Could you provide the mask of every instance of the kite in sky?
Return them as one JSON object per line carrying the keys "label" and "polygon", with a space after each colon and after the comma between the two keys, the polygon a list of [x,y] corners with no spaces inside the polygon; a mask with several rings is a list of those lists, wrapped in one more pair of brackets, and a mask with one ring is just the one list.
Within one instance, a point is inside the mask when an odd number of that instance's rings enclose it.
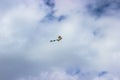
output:
{"label": "kite in sky", "polygon": [[55,40],[50,40],[50,42],[53,42],[58,41],[58,42],[63,39],[62,38],[61,36],[57,36],[59,37]]}

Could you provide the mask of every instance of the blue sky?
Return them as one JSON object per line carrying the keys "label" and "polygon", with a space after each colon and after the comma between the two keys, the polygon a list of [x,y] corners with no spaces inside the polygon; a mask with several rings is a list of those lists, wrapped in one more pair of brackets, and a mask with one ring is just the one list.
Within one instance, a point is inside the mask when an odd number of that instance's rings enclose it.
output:
{"label": "blue sky", "polygon": [[[120,35],[120,18],[119,20],[120,14],[120,1],[118,0],[60,0],[10,0],[12,1],[4,0],[0,0],[0,80],[120,80],[120,62],[119,64],[120,57],[120,41],[119,43]],[[52,39],[56,39],[59,34],[63,37],[62,41],[53,43],[48,42]]]}

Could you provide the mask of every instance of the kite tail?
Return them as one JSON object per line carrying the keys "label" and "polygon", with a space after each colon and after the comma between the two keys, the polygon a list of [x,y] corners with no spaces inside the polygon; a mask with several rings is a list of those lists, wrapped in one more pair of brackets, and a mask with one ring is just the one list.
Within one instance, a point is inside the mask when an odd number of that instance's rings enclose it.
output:
{"label": "kite tail", "polygon": [[58,40],[50,40],[50,42],[54,42]]}

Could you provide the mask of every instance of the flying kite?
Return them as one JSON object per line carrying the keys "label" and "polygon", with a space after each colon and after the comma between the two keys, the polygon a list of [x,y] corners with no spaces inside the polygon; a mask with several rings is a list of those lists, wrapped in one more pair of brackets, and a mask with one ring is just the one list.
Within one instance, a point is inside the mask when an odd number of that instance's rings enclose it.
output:
{"label": "flying kite", "polygon": [[58,42],[62,40],[62,37],[61,36],[57,36],[59,37],[55,40],[50,40],[50,42],[53,42],[58,41]]}

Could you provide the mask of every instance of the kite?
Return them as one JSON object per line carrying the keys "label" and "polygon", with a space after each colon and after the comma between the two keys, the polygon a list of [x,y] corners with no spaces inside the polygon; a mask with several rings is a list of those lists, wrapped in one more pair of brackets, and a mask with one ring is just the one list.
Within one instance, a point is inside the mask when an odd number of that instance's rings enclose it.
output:
{"label": "kite", "polygon": [[58,42],[62,40],[62,37],[61,36],[57,36],[59,37],[55,40],[50,40],[50,42],[53,42],[58,41]]}

